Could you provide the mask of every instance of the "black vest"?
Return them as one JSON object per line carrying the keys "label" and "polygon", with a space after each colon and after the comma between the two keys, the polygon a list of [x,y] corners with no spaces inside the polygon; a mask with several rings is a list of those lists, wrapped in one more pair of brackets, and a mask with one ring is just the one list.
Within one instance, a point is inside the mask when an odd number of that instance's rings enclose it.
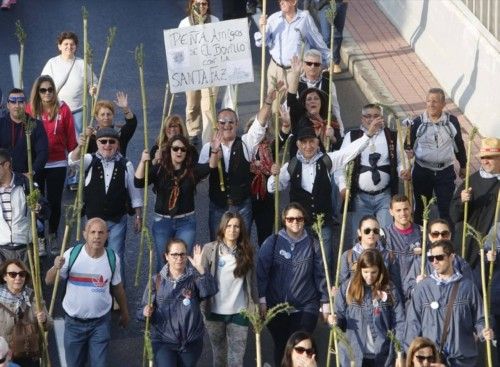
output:
{"label": "black vest", "polygon": [[225,208],[230,205],[238,205],[250,197],[250,185],[251,181],[250,164],[245,157],[243,143],[241,138],[237,137],[233,143],[231,148],[228,173],[226,172],[224,159],[221,160],[224,180],[225,191],[221,192],[220,185],[219,174],[217,168],[211,168],[209,178],[209,198],[215,205],[221,208]]}
{"label": "black vest", "polygon": [[302,162],[298,161],[293,173],[290,178],[290,202],[297,202],[303,205],[309,216],[310,222],[306,224],[310,225],[314,221],[317,214],[324,213],[325,215],[325,224],[331,224],[332,216],[331,183],[328,170],[323,160],[319,158],[316,163],[316,175],[314,180],[312,194],[302,188],[301,184],[302,168]]}
{"label": "black vest", "polygon": [[[329,78],[324,75],[322,75],[320,79],[314,86],[314,87],[319,89],[323,91],[327,95],[329,95]],[[309,88],[308,87],[307,83],[300,78],[299,81],[297,92],[299,97],[300,96],[302,92]]]}
{"label": "black vest", "polygon": [[[384,132],[387,141],[390,169],[390,178],[389,185],[391,192],[391,196],[392,196],[398,193],[399,178],[397,170],[397,156],[396,147],[397,137],[396,132],[391,131],[389,128],[385,127]],[[360,170],[361,154],[359,154],[354,161],[353,173],[351,191],[351,198],[355,196],[359,190],[359,182]],[[358,128],[350,132],[351,142],[356,140],[363,136],[364,132]],[[351,200],[349,204],[349,211],[353,211],[353,200]]]}
{"label": "black vest", "polygon": [[98,217],[104,220],[109,220],[114,222],[118,222],[122,216],[127,213],[127,207],[126,203],[128,198],[128,193],[125,184],[126,165],[127,161],[123,156],[119,161],[115,161],[111,180],[107,193],[105,191],[104,169],[101,160],[93,155],[91,164],[88,169],[92,168],[91,178],[89,184],[84,187],[84,192],[85,214],[88,219]]}

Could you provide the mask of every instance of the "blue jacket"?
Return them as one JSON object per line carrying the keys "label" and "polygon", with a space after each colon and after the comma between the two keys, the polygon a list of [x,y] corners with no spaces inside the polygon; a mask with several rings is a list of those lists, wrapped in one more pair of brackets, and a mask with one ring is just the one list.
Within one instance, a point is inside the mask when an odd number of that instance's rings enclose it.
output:
{"label": "blue jacket", "polygon": [[411,302],[407,312],[406,324],[405,347],[408,348],[413,339],[418,336],[427,337],[436,343],[439,348],[448,302],[454,283],[459,281],[459,287],[453,307],[452,315],[445,344],[443,349],[446,356],[452,360],[464,360],[470,362],[466,365],[474,366],[478,365],[474,361],[478,354],[476,343],[474,337],[474,331],[480,336],[484,326],[483,303],[477,288],[470,279],[464,277],[460,274],[456,273],[448,283],[438,282],[432,275],[427,277],[417,284],[412,295]]}
{"label": "blue jacket", "polygon": [[321,304],[328,304],[328,295],[322,258],[318,242],[304,231],[303,237],[295,242],[288,236],[286,230],[282,229],[278,234],[269,236],[261,246],[258,254],[257,275],[257,280],[259,297],[265,297],[269,308],[286,301],[297,310],[317,314]]}
{"label": "blue jacket", "polygon": [[[398,340],[402,340],[404,335],[405,317],[403,303],[400,298],[399,293],[396,289],[393,284],[386,290],[388,297],[385,302],[380,300],[375,303],[372,298],[372,291],[371,287],[365,286],[364,291],[364,297],[361,304],[354,303],[348,304],[346,298],[347,292],[350,282],[345,282],[341,287],[339,292],[335,299],[335,312],[337,319],[338,326],[345,332],[355,357],[355,366],[361,366],[363,357],[366,352],[368,328],[370,330],[373,340],[374,357],[376,366],[393,367],[395,358],[395,351],[390,340],[387,336],[387,332],[391,330],[395,333]],[[350,366],[348,355],[345,348],[341,346],[341,365],[346,367]]]}
{"label": "blue jacket", "polygon": [[[28,166],[26,140],[26,136],[22,124],[13,122],[8,114],[0,120],[0,147],[8,150],[12,157],[13,167],[13,172],[24,173],[28,172]],[[40,173],[44,167],[48,159],[48,139],[42,121],[36,120],[34,129],[31,135],[31,144],[33,163],[33,170]]]}
{"label": "blue jacket", "polygon": [[[153,342],[162,342],[179,351],[184,351],[187,345],[203,337],[204,333],[203,317],[200,308],[200,301],[205,298],[213,296],[217,291],[216,281],[208,271],[201,275],[188,263],[185,273],[175,281],[168,277],[168,263],[162,269],[158,275],[153,276],[153,300],[154,310],[151,320],[151,337]],[[147,288],[144,293],[141,305],[138,311],[138,318],[143,319],[143,309],[147,302]]]}
{"label": "blue jacket", "polygon": [[394,254],[398,260],[401,276],[401,280],[404,280],[413,262],[414,256],[414,248],[421,247],[422,240],[421,237],[421,227],[416,224],[412,224],[412,232],[409,234],[401,234],[396,228],[394,224],[384,228],[384,232],[386,244],[386,248]]}

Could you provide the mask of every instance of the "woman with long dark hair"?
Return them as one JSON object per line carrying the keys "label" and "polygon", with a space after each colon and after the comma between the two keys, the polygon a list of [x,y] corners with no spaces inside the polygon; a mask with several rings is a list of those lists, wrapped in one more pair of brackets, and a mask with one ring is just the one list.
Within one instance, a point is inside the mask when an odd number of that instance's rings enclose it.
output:
{"label": "woman with long dark hair", "polygon": [[[192,164],[192,151],[188,149],[189,145],[188,139],[180,134],[169,139],[162,153],[160,162],[151,166],[149,177],[149,184],[153,184],[153,191],[156,195],[152,231],[157,255],[156,268],[159,272],[164,265],[163,256],[163,250],[166,242],[173,237],[181,239],[188,245],[188,253],[192,250],[196,234],[196,222],[194,198],[197,183],[209,173],[208,165]],[[144,149],[142,156],[135,173],[134,182],[135,186],[139,188],[144,187],[145,164],[149,164],[150,159],[150,153]]]}
{"label": "woman with long dark hair", "polygon": [[[55,84],[52,78],[47,75],[41,75],[34,83],[31,91],[30,102],[26,109],[28,114],[37,119],[42,121],[48,140],[49,157],[44,169],[40,172],[36,172],[36,179],[41,192],[48,200],[50,207],[48,238],[51,254],[59,255],[59,248],[57,242],[57,235],[61,214],[62,195],[66,178],[68,153],[75,149],[77,145],[73,116],[70,109],[66,103],[58,100]],[[40,243],[40,255],[45,256],[44,239]]]}
{"label": "woman with long dark hair", "polygon": [[[363,367],[390,367],[394,365],[395,354],[390,340],[387,336],[387,331],[393,331],[399,340],[403,340],[405,318],[403,304],[399,294],[392,283],[380,252],[376,249],[366,249],[359,258],[355,273],[349,281],[343,283],[335,298],[335,312],[334,321],[346,334],[355,357],[355,365]],[[344,347],[340,347],[341,366],[350,366],[349,355]]]}
{"label": "woman with long dark hair", "polygon": [[281,363],[281,367],[317,367],[317,347],[312,335],[304,331],[299,331],[292,334],[288,340],[285,349],[283,359]]}
{"label": "woman with long dark hair", "polygon": [[254,310],[258,301],[257,294],[256,275],[254,265],[254,249],[250,242],[242,217],[239,213],[225,212],[222,217],[218,230],[216,240],[205,245],[203,249],[202,264],[216,279],[219,291],[203,305],[205,316],[205,322],[212,345],[213,361],[214,366],[238,367],[243,365],[243,359],[245,352],[249,321],[240,314],[241,309]]}
{"label": "woman with long dark hair", "polygon": [[306,211],[299,203],[293,202],[286,206],[282,213],[282,220],[284,227],[275,235],[269,236],[259,249],[257,268],[258,289],[260,309],[263,318],[266,313],[267,309],[284,302],[288,302],[295,312],[287,313],[281,313],[268,323],[268,327],[275,345],[274,354],[275,365],[279,365],[282,359],[286,343],[291,334],[302,329],[312,334],[317,324],[320,306],[325,320],[329,311],[327,290],[323,263],[318,241],[305,230],[304,225],[306,218]]}

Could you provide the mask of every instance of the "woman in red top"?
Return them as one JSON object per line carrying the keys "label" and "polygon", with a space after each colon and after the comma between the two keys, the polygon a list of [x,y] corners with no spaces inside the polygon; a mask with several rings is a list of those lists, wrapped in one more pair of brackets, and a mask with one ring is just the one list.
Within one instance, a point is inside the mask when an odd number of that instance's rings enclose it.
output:
{"label": "woman in red top", "polygon": [[[42,172],[37,172],[37,182],[43,195],[46,196],[50,206],[51,212],[49,220],[49,239],[52,254],[59,254],[57,242],[57,232],[60,220],[61,212],[61,202],[63,189],[66,176],[67,162],[67,153],[76,148],[77,144],[74,127],[74,121],[70,108],[63,102],[58,100],[54,82],[50,76],[46,75],[42,75],[35,82],[31,91],[30,102],[27,108],[27,112],[33,117],[42,121],[48,138],[49,154],[48,160]],[[44,255],[43,250],[40,255]]]}

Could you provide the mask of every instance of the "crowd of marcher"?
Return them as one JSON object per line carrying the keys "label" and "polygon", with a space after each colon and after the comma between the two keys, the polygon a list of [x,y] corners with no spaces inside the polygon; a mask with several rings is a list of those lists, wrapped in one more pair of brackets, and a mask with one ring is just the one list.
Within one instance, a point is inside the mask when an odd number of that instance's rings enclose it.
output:
{"label": "crowd of marcher", "polygon": [[[332,75],[341,72],[339,51],[348,3],[336,0],[335,47],[330,53],[329,1],[312,0],[305,5],[311,12],[298,9],[297,0],[279,0],[280,11],[260,18],[261,30],[253,36],[258,47],[265,41],[271,57],[267,72],[268,87],[262,106],[247,125],[232,108],[222,108],[213,116],[210,111],[211,96],[217,96],[218,87],[186,92],[185,119],[178,115],[167,116],[152,149],[143,151],[135,168],[126,150],[138,124],[125,92],[117,92],[115,101],[97,100],[93,112],[95,125],[82,130],[83,93],[95,94],[97,77],[91,74],[84,86],[84,61],[76,55],[78,36],[65,31],[56,38],[60,55],[49,60],[28,94],[15,87],[5,94],[7,110],[0,123],[0,366],[40,366],[43,334],[52,328],[54,321],[43,304],[36,303],[32,281],[33,252],[29,250],[36,232],[39,257],[54,255],[53,265],[44,275],[47,286],[63,278],[64,344],[66,362],[69,367],[113,365],[107,360],[112,310],[118,310],[122,326],[149,318],[155,366],[196,366],[202,354],[205,333],[210,340],[214,366],[242,367],[251,322],[241,311],[246,310],[267,318],[269,309],[285,302],[291,307],[266,324],[274,344],[274,355],[263,358],[279,367],[317,367],[319,351],[313,335],[319,320],[342,329],[348,342],[339,346],[340,366],[376,366],[477,366],[482,341],[493,341],[500,330],[500,273],[496,255],[500,249],[497,200],[500,183],[500,138],[482,138],[479,155],[481,167],[470,176],[470,187],[456,186],[455,164],[458,160],[460,178],[466,177],[467,156],[458,119],[445,111],[445,94],[439,87],[428,90],[425,111],[407,125],[409,139],[400,139],[388,126],[381,106],[372,102],[361,107],[360,127],[346,131]],[[142,300],[127,299],[125,249],[128,216],[132,216],[135,231],[141,231],[145,184],[153,185],[154,209],[149,219],[155,255],[151,296],[146,288]],[[61,253],[61,204],[64,188],[72,189],[83,186],[84,239]],[[465,202],[468,207],[467,222],[485,236],[486,263],[492,263],[490,328],[486,326],[479,270],[483,259],[471,237],[466,239],[464,257],[458,254]],[[197,246],[196,187],[205,178],[209,187],[208,224],[211,242]],[[210,0],[189,0],[187,16],[178,27],[219,21],[210,11]],[[225,5],[224,19],[236,15],[242,7],[250,11],[261,4],[252,1],[237,3]],[[355,237],[340,246],[336,229],[345,221]],[[421,199],[436,196],[437,218],[428,218]],[[284,210],[275,214],[274,194],[289,189]],[[275,142],[289,159],[278,166],[274,150]],[[271,114],[279,114],[279,136],[273,136]],[[41,194],[35,205],[30,194],[30,177]],[[391,333],[398,339],[407,363],[400,361]],[[413,196],[402,195],[402,182],[413,188]],[[334,279],[338,271],[338,287],[327,288],[327,278]],[[116,125],[117,108],[122,110],[125,124]],[[324,220],[319,232],[312,229],[320,215]],[[250,234],[254,222],[258,239],[252,241]],[[280,215],[278,228],[273,232],[274,215]],[[344,201],[348,207],[346,218],[340,212]],[[137,311],[128,312],[132,303],[138,304]],[[78,172],[83,159],[83,177]]]}

